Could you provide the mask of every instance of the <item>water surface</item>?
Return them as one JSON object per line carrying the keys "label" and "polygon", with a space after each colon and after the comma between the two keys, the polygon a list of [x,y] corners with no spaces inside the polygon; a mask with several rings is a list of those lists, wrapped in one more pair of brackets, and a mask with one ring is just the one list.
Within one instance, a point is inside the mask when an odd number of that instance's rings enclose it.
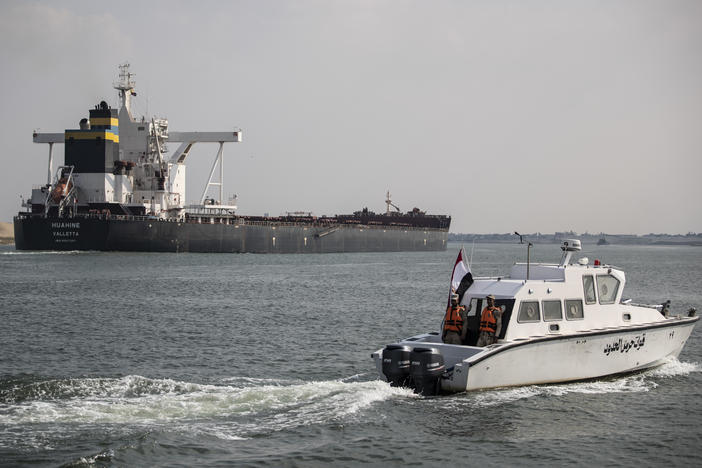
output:
{"label": "water surface", "polygon": [[[400,338],[439,328],[451,270],[459,245],[451,244],[447,252],[284,255],[221,254],[61,253],[27,253],[0,246],[0,464],[47,466],[357,466],[435,466],[446,463],[532,465],[621,465],[700,464],[702,369],[702,332],[696,329],[679,359],[640,374],[582,383],[502,389],[434,398],[420,398],[406,390],[392,388],[376,379],[370,353]],[[659,303],[670,298],[674,313],[702,305],[702,247],[584,246],[583,255],[626,269],[628,282],[623,294],[641,303]],[[478,244],[466,247],[475,275],[506,274],[513,261],[525,261],[526,248],[518,245]],[[530,254],[535,261],[558,261],[558,245],[536,245]]]}

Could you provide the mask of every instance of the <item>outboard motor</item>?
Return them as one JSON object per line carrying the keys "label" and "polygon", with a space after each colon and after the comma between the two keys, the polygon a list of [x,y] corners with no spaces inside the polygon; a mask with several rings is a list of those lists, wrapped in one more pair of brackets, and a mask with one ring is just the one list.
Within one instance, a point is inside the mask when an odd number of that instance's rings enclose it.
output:
{"label": "outboard motor", "polygon": [[409,385],[410,363],[410,355],[411,347],[397,344],[391,344],[386,346],[382,353],[382,371],[385,376],[392,386],[401,387]]}
{"label": "outboard motor", "polygon": [[444,359],[442,354],[437,350],[433,348],[414,348],[410,355],[411,367],[410,374],[415,392],[425,396],[438,395],[440,388],[440,379],[445,370]]}

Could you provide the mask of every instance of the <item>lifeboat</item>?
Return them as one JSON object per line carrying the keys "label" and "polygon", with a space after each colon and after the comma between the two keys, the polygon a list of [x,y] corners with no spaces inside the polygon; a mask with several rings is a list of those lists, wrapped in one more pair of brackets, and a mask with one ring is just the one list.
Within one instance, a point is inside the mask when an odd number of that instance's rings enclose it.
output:
{"label": "lifeboat", "polygon": [[62,177],[58,182],[53,189],[51,193],[51,200],[56,203],[59,203],[62,199],[68,195],[73,186],[72,182],[66,177]]}

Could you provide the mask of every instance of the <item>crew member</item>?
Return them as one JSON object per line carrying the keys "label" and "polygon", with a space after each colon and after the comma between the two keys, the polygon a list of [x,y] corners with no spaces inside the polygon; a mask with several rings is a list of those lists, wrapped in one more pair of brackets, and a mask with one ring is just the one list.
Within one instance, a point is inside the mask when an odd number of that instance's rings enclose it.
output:
{"label": "crew member", "polygon": [[482,311],[479,330],[480,332],[477,344],[478,347],[482,347],[490,345],[496,342],[501,330],[501,324],[502,310],[495,306],[495,299],[493,295],[489,295],[486,297],[487,305]]}
{"label": "crew member", "polygon": [[462,340],[466,329],[466,307],[459,305],[458,294],[453,293],[451,296],[451,303],[448,307],[444,318],[442,339],[444,343],[451,344],[462,344]]}

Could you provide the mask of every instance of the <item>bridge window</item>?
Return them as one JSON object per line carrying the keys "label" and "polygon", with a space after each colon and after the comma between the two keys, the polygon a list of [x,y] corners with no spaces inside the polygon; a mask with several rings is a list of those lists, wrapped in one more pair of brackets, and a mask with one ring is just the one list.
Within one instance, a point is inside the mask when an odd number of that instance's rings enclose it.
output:
{"label": "bridge window", "polygon": [[543,308],[543,312],[544,320],[547,321],[562,320],[562,306],[560,300],[546,300],[542,302]]}
{"label": "bridge window", "polygon": [[521,301],[518,317],[518,322],[523,323],[536,322],[540,321],[540,317],[539,302],[537,301]]}
{"label": "bridge window", "polygon": [[614,303],[618,290],[620,282],[618,279],[611,275],[597,275],[597,282],[600,304],[610,304]]}
{"label": "bridge window", "polygon": [[593,276],[589,275],[585,275],[587,276],[583,276],[583,282],[585,302],[587,304],[592,304],[596,303],[596,297],[595,292],[594,281]]}
{"label": "bridge window", "polygon": [[579,320],[584,318],[583,307],[583,301],[580,299],[574,299],[565,301],[566,315],[566,320]]}

